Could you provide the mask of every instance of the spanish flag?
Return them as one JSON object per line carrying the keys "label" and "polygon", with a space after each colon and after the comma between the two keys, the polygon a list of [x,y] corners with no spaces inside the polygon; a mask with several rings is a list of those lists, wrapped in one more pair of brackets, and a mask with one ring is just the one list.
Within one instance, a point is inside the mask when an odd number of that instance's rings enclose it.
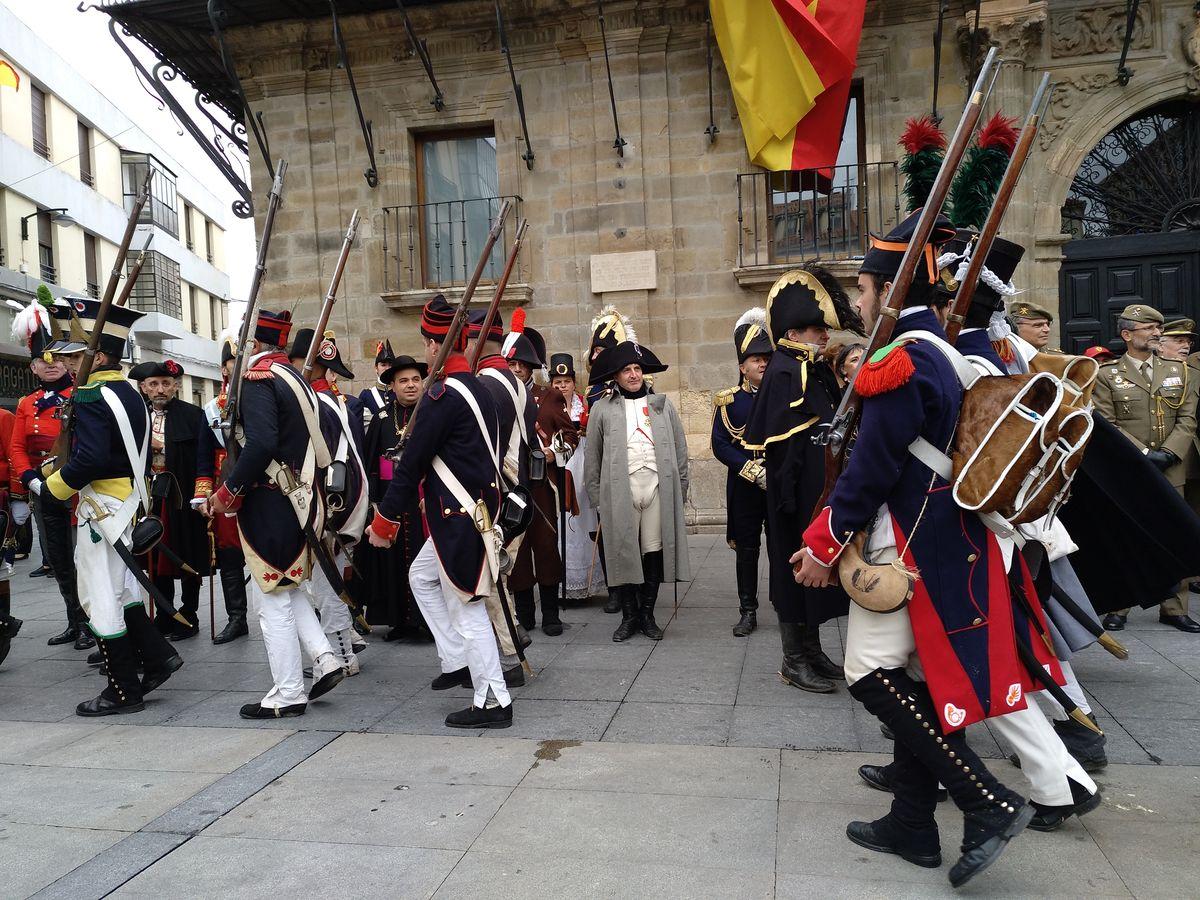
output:
{"label": "spanish flag", "polygon": [[19,90],[20,78],[13,66],[4,60],[0,60],[0,87],[4,86],[11,87],[15,90]]}
{"label": "spanish flag", "polygon": [[864,0],[711,0],[711,15],[721,54],[730,80],[750,158],[755,163],[773,171],[829,167],[836,162],[865,11]]}

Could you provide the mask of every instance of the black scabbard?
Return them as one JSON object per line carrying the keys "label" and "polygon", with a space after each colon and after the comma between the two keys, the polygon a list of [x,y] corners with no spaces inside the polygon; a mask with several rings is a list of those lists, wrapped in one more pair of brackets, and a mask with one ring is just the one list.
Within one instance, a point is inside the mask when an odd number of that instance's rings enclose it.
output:
{"label": "black scabbard", "polygon": [[167,616],[190,628],[192,624],[185,619],[162,594],[138,563],[132,552],[131,548],[121,540],[111,544],[121,560],[131,572],[139,583],[149,594],[156,608],[160,614]]}

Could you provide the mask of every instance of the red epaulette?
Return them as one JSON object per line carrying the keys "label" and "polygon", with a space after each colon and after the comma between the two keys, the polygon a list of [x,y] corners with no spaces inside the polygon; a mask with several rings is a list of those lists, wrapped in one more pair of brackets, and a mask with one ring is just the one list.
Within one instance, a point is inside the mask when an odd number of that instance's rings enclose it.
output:
{"label": "red epaulette", "polygon": [[276,375],[268,368],[264,369],[260,369],[256,366],[246,372],[245,377],[248,380],[260,380],[273,379]]}
{"label": "red epaulette", "polygon": [[862,367],[855,382],[856,391],[863,397],[873,397],[896,389],[907,383],[915,372],[915,366],[905,347],[908,341],[900,340],[885,346],[876,351]]}

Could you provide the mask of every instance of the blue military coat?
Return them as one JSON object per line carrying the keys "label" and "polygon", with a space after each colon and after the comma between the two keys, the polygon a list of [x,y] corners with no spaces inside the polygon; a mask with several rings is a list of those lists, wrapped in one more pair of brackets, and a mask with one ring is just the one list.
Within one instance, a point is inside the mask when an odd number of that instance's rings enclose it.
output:
{"label": "blue military coat", "polygon": [[752,459],[761,459],[761,454],[754,454],[743,445],[742,438],[753,405],[755,394],[742,385],[718,392],[714,399],[714,413],[711,431],[711,445],[714,456],[727,468],[726,481],[727,542],[732,547],[758,547],[766,516],[766,492],[752,480],[739,474]]}

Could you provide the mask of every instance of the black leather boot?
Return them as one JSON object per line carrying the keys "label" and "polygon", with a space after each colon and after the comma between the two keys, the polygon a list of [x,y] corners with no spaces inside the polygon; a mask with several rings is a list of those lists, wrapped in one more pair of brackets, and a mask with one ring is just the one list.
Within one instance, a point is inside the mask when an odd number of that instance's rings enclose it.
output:
{"label": "black leather boot", "polygon": [[[1104,769],[1108,763],[1105,750],[1106,736],[1093,731],[1071,719],[1053,721],[1054,728],[1069,752],[1086,772],[1093,773]],[[1095,725],[1096,721],[1094,714],[1087,715]]]}
{"label": "black leather boot", "polygon": [[542,613],[542,632],[549,636],[560,636],[563,632],[563,626],[560,619],[558,602],[559,604],[558,585],[539,585],[539,590]]}
{"label": "black leather boot", "polygon": [[534,592],[532,588],[512,592],[517,620],[522,627],[529,631],[535,630],[536,624],[535,601]]}
{"label": "black leather boot", "polygon": [[[896,854],[907,861],[923,867],[934,868],[941,866],[940,838],[934,814],[938,801],[937,780],[905,744],[897,741],[893,751],[893,761],[886,767],[862,767],[859,774],[873,787],[893,793],[892,808],[886,816],[873,822],[851,822],[847,828],[847,835],[851,841],[872,850]],[[875,776],[881,783],[877,783],[868,776]]]}
{"label": "black leather boot", "polygon": [[247,598],[241,554],[237,554],[238,560],[221,560],[220,555],[225,551],[218,551],[222,592],[228,619],[227,625],[213,640],[213,644],[222,644],[230,642],[240,637],[248,635],[247,612]]}
{"label": "black leather boot", "polygon": [[11,616],[11,593],[10,581],[0,582],[0,664],[4,661],[11,649],[11,640],[18,633],[23,622]]}
{"label": "black leather boot", "polygon": [[78,627],[78,634],[73,644],[73,649],[78,650],[90,650],[96,646],[95,639],[85,621],[81,621]]}
{"label": "black leather boot", "polygon": [[125,609],[126,627],[136,659],[140,664],[144,674],[141,684],[141,693],[146,694],[160,686],[183,665],[183,661],[172,645],[149,620],[145,608],[140,604]]}
{"label": "black leather boot", "polygon": [[943,784],[964,816],[964,832],[960,857],[948,873],[952,886],[960,887],[998,858],[1010,840],[1023,830],[1034,816],[1034,809],[992,775],[966,743],[964,730],[944,734],[926,684],[915,681],[902,669],[878,669],[851,685],[850,693],[895,733],[896,761],[901,761],[901,751],[909,761],[904,774],[889,773],[895,798],[892,813],[904,827],[917,828],[931,817],[929,806],[936,803],[937,782]]}
{"label": "black leather boot", "polygon": [[68,624],[66,629],[62,632],[47,639],[47,646],[56,646],[75,642],[79,637],[79,628],[73,611],[68,608]]}
{"label": "black leather boot", "polygon": [[637,632],[641,623],[639,598],[637,585],[621,585],[616,588],[621,604],[622,620],[613,634],[613,642],[621,642],[627,640]]}
{"label": "black leather boot", "polygon": [[820,639],[819,626],[805,626],[801,641],[801,645],[807,660],[818,675],[828,679],[844,680],[844,670],[842,666],[835,663],[825,654],[821,646]]}
{"label": "black leather boot", "polygon": [[190,625],[185,626],[177,622],[169,635],[169,639],[173,641],[185,640],[197,636],[199,632],[199,595],[202,581],[199,577],[184,575],[180,578],[181,586],[180,612]]}
{"label": "black leather boot", "polygon": [[835,691],[835,684],[815,670],[809,660],[804,645],[806,626],[799,623],[788,623],[780,622],[780,631],[783,653],[783,657],[779,674],[784,683],[806,691],[818,693],[829,693]]}
{"label": "black leather boot", "polygon": [[643,582],[638,589],[638,595],[641,621],[640,629],[645,636],[653,640],[663,640],[663,630],[655,623],[654,610],[663,578],[663,552],[659,550],[642,556]]}
{"label": "black leather boot", "polygon": [[128,633],[122,636],[97,640],[107,673],[108,685],[97,697],[79,704],[76,711],[79,716],[94,717],[137,712],[144,709],[141,686],[136,673],[136,662],[133,641]]}
{"label": "black leather boot", "polygon": [[621,600],[620,595],[617,589],[610,586],[608,589],[608,599],[603,608],[604,613],[614,614],[621,611]]}
{"label": "black leather boot", "polygon": [[735,569],[739,602],[740,619],[731,632],[736,637],[746,637],[757,628],[758,591],[758,571],[759,547],[736,547],[735,552]]}

